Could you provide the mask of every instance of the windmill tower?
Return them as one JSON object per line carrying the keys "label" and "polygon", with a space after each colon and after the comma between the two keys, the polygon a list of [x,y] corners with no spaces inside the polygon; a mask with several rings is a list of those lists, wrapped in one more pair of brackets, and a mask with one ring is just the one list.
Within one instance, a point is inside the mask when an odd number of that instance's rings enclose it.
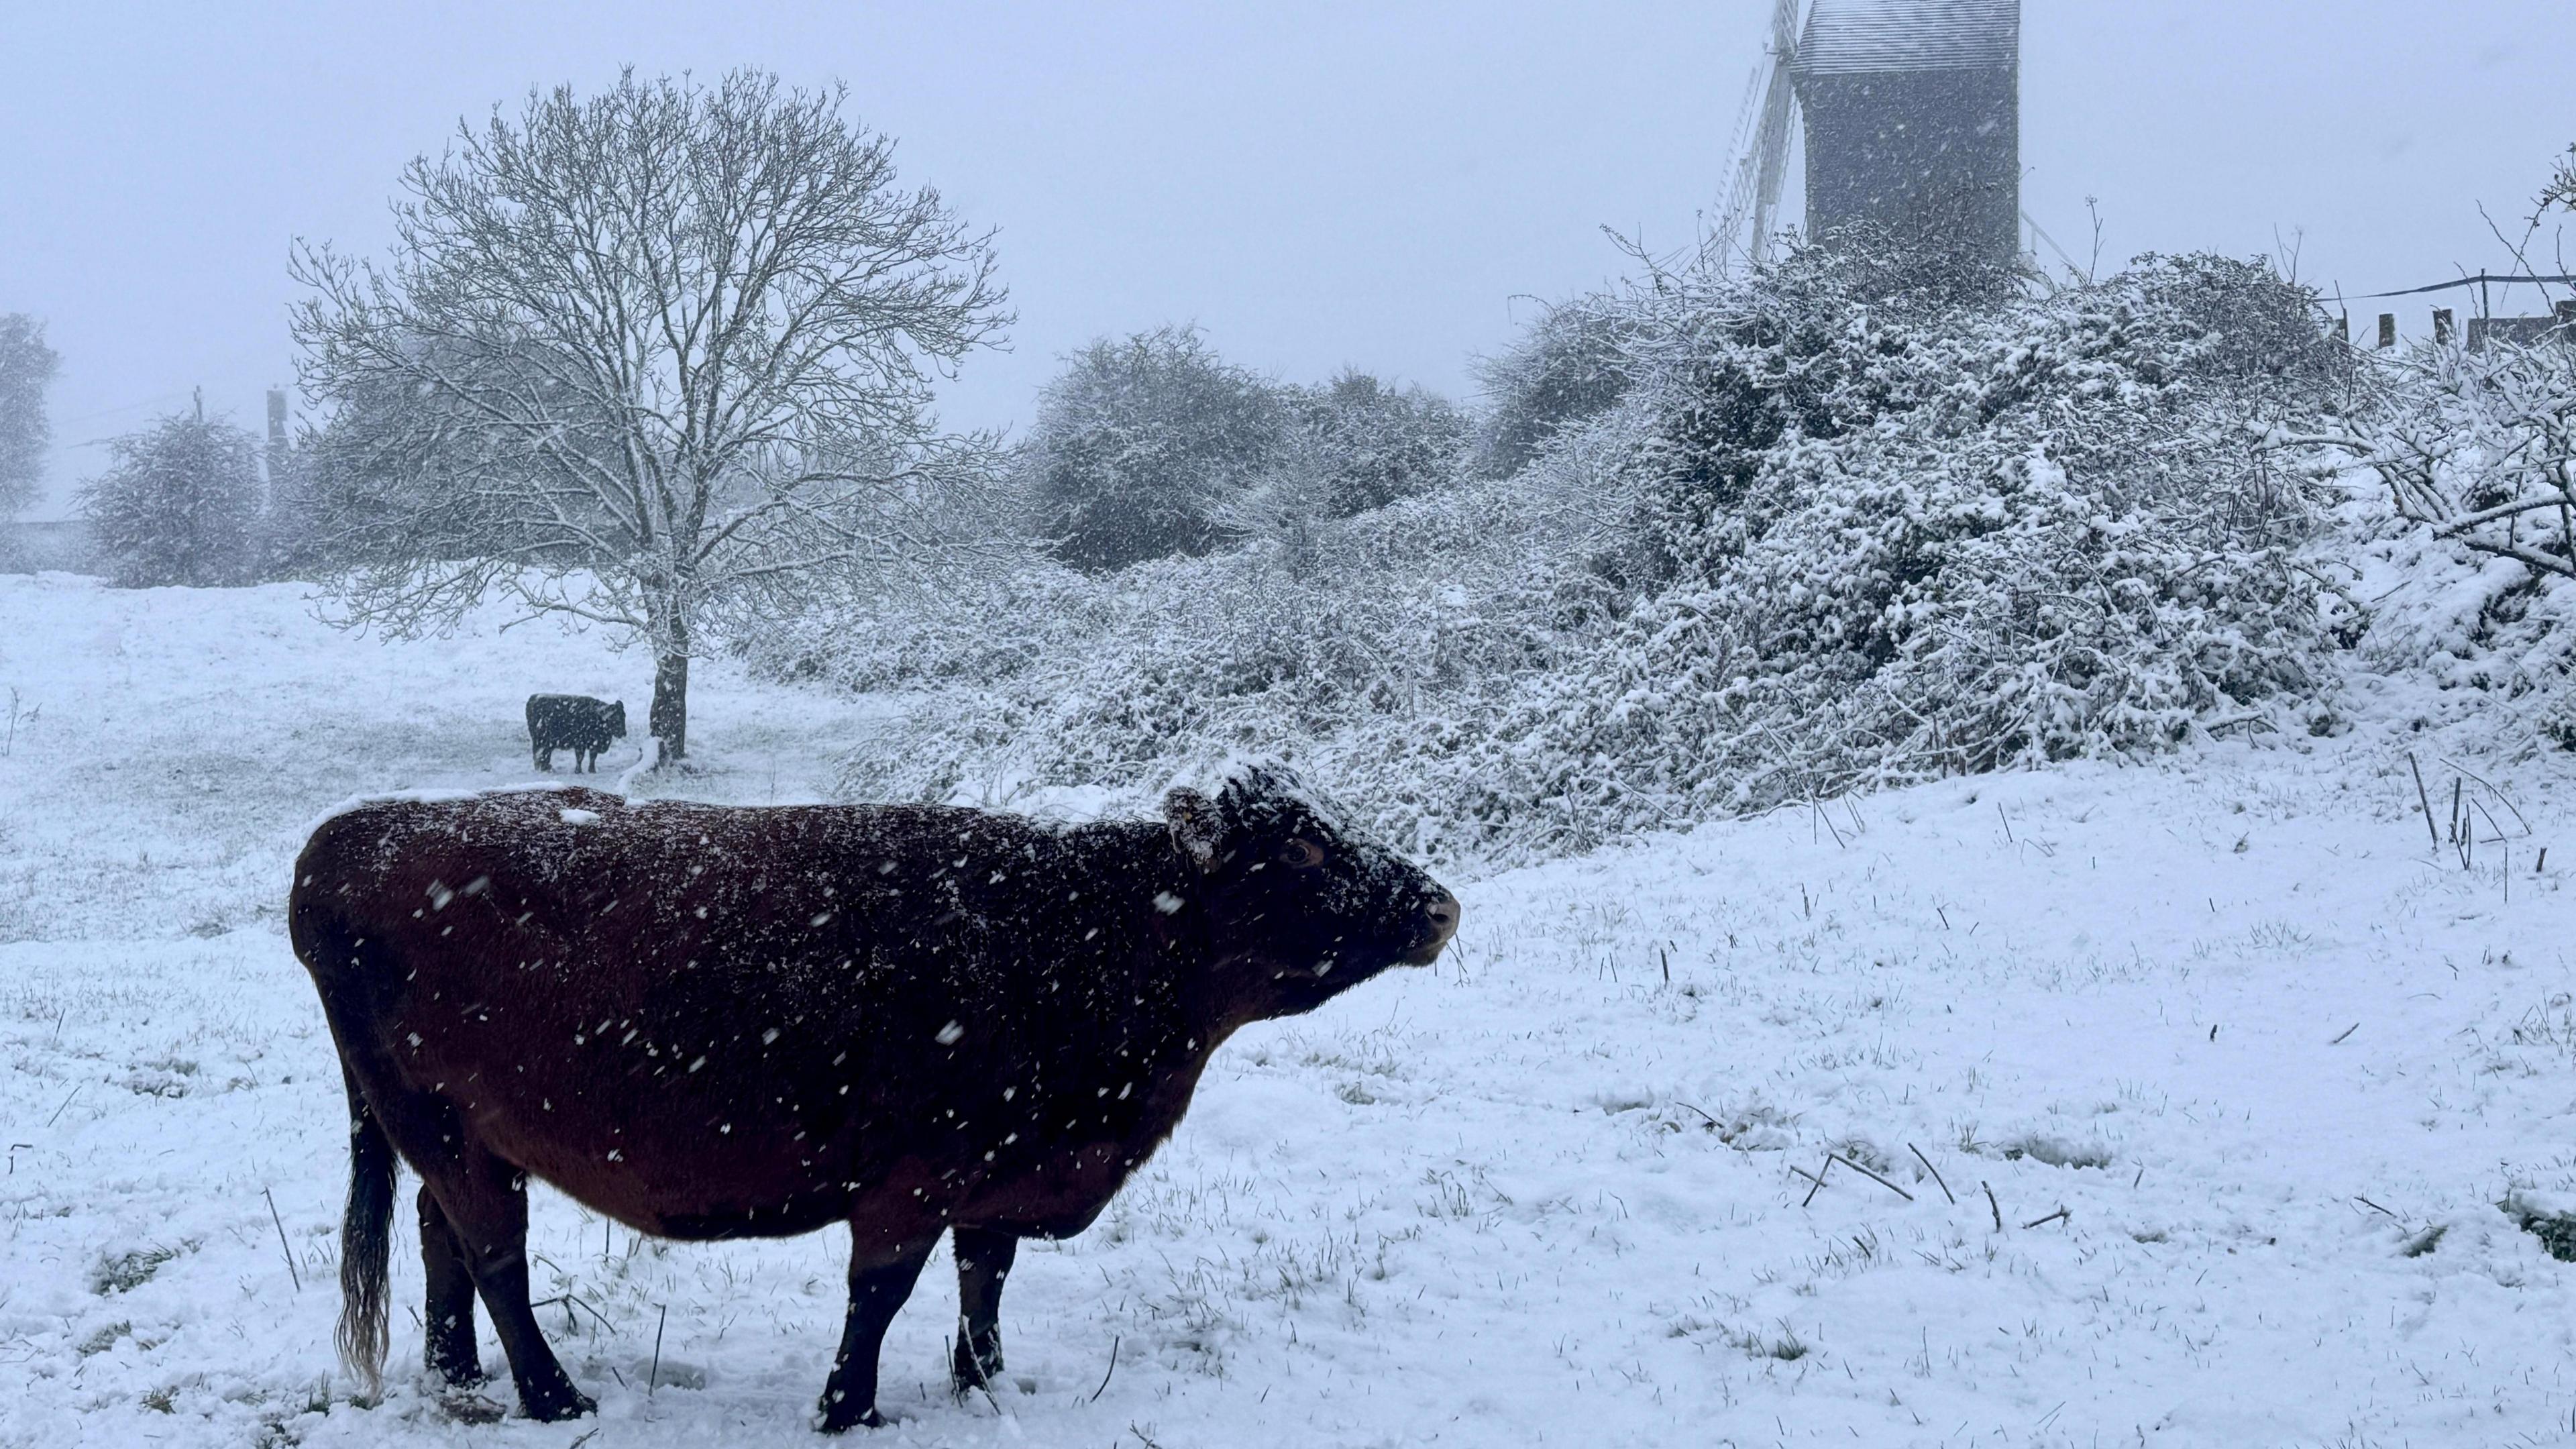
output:
{"label": "windmill tower", "polygon": [[2018,117],[2019,0],[1813,0],[1799,25],[1800,0],[1777,0],[1768,57],[1754,79],[1760,110],[1750,113],[1721,221],[1722,235],[1758,263],[1766,254],[1794,132],[1804,130],[1806,233],[1819,241],[1859,224],[1881,229],[1901,240],[1937,240],[2000,264],[2016,259],[2020,232]]}

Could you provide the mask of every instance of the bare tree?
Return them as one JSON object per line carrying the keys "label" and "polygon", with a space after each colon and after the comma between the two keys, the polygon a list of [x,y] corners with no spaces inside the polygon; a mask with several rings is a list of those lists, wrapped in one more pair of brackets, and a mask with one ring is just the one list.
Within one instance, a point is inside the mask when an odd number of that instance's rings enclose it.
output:
{"label": "bare tree", "polygon": [[2576,212],[2576,145],[2572,145],[2566,155],[2560,158],[2556,168],[2538,199],[2539,209],[2544,212],[2554,206]]}
{"label": "bare tree", "polygon": [[407,633],[449,626],[486,595],[623,629],[649,644],[657,665],[649,725],[667,761],[686,755],[688,664],[703,634],[733,609],[761,613],[842,576],[862,576],[939,540],[939,511],[989,473],[990,437],[942,432],[930,408],[932,384],[1009,322],[987,234],[971,231],[931,189],[897,186],[893,141],[842,117],[845,89],[803,93],[762,72],[735,71],[713,87],[627,74],[601,95],[533,91],[518,114],[461,127],[445,153],[404,169],[391,258],[382,264],[299,243],[292,271],[312,292],[293,312],[305,390],[356,431],[336,449],[346,474],[323,488],[346,567],[334,580],[341,622]]}

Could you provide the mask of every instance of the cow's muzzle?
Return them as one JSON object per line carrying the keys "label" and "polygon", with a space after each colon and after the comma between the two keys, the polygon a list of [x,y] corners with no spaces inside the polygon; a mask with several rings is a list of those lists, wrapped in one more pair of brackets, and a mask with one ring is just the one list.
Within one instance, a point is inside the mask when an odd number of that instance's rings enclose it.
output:
{"label": "cow's muzzle", "polygon": [[1444,890],[1422,907],[1419,938],[1415,947],[1400,958],[1406,965],[1427,966],[1434,962],[1447,943],[1454,937],[1461,920],[1461,905],[1454,896]]}

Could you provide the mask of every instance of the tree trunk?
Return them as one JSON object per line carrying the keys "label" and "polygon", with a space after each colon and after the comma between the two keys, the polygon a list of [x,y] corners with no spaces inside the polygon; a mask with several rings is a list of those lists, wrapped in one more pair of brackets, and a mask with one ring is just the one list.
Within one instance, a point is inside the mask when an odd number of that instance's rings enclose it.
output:
{"label": "tree trunk", "polygon": [[672,626],[667,639],[657,643],[654,691],[648,714],[648,729],[658,743],[657,767],[686,758],[687,702],[690,640],[685,622]]}

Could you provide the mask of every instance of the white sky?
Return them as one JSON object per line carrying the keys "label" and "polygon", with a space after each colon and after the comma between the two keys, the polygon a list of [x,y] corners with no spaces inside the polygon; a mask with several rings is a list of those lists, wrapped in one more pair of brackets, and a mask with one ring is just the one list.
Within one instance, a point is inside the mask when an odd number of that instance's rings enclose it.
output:
{"label": "white sky", "polygon": [[[856,116],[900,138],[905,179],[935,183],[974,222],[994,225],[1019,321],[1011,353],[977,357],[946,405],[954,421],[1020,422],[1058,355],[1097,334],[1196,319],[1227,356],[1289,378],[1319,378],[1348,363],[1464,394],[1468,356],[1503,344],[1529,303],[1600,283],[1619,267],[1603,225],[1676,247],[1716,203],[1771,0],[1636,3],[1098,4],[839,3],[151,4],[14,0],[0,42],[0,308],[39,314],[65,364],[51,401],[58,439],[50,514],[103,458],[91,441],[185,405],[189,389],[256,429],[265,386],[292,380],[285,253],[299,234],[369,251],[385,240],[385,203],[402,162],[535,83],[600,86],[626,61],[652,72],[765,65],[800,83],[847,80]],[[2510,264],[2477,205],[2515,232],[2553,158],[2576,139],[2576,0],[2024,0],[2024,207],[2079,259],[2092,249],[2084,197],[2100,197],[2106,261],[2151,249],[2263,253],[2303,231],[2302,275],[2364,293]],[[2424,331],[2432,299],[2399,307],[2409,332]]]}

